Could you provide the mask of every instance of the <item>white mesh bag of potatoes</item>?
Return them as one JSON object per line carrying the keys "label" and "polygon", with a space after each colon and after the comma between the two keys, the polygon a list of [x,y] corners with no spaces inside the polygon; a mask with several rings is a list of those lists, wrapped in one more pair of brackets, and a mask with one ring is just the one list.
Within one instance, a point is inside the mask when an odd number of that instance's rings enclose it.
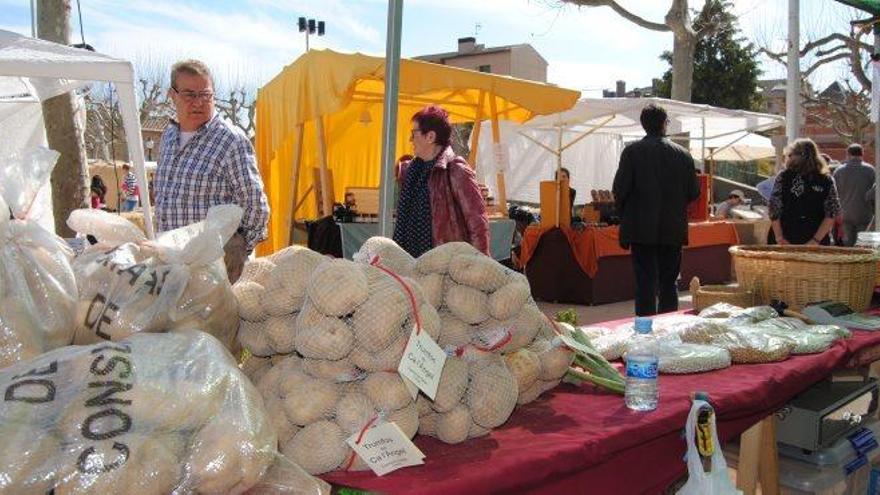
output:
{"label": "white mesh bag of potatoes", "polygon": [[13,156],[0,160],[0,259],[0,368],[31,358],[51,349],[70,344],[73,338],[77,289],[70,261],[74,253],[62,239],[39,225],[35,219],[41,214],[32,206],[41,186],[47,182],[58,156],[57,152],[42,148],[24,156]]}
{"label": "white mesh bag of potatoes", "polygon": [[[136,494],[209,493],[213,494],[242,493],[257,486],[277,457],[276,436],[256,390],[237,368],[235,361],[218,341],[204,332],[191,331],[165,334],[140,333],[120,342],[108,342],[58,349],[0,372],[0,435],[6,444],[0,453],[0,493],[119,493]],[[303,473],[296,478],[304,493],[316,493],[319,485]]]}
{"label": "white mesh bag of potatoes", "polygon": [[148,241],[140,229],[125,219],[100,210],[76,210],[71,215],[67,223],[77,232],[94,235],[99,242],[74,259],[73,266],[79,291],[75,344],[85,344],[108,340],[116,341],[138,332],[160,332],[190,329],[198,329],[212,334],[232,350],[237,346],[235,338],[238,327],[237,303],[228,280],[223,260],[224,246],[239,225],[242,211],[237,205],[223,205],[210,208],[205,220],[189,226],[160,234],[155,241]]}

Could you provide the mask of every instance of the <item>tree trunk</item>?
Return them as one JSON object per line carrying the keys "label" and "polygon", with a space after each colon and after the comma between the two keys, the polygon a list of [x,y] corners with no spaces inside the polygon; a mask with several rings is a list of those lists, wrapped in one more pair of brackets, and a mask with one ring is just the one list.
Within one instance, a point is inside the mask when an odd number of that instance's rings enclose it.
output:
{"label": "tree trunk", "polygon": [[689,34],[683,36],[675,35],[674,40],[672,74],[671,99],[690,103],[692,95],[692,88],[694,69],[694,60],[697,38]]}
{"label": "tree trunk", "polygon": [[[42,104],[43,115],[49,147],[59,152],[60,156],[51,176],[52,199],[56,233],[62,237],[71,237],[75,234],[66,224],[69,214],[75,209],[87,206],[87,193],[88,173],[83,134],[85,125],[76,116],[77,107],[75,94],[71,92],[45,100]],[[38,0],[38,38],[67,45],[70,37],[70,0]]]}

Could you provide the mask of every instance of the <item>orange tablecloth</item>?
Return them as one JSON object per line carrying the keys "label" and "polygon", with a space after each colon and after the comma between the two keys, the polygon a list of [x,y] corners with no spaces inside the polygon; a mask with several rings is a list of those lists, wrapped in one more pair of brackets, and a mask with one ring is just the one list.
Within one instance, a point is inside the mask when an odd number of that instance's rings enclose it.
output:
{"label": "orange tablecloth", "polygon": [[[598,268],[598,259],[602,257],[628,255],[630,251],[622,249],[619,245],[619,226],[610,226],[608,227],[592,227],[577,231],[569,227],[560,227],[568,240],[578,264],[589,277],[594,277]],[[689,243],[685,248],[691,248],[718,245],[736,245],[738,241],[736,229],[731,222],[702,222],[689,224]],[[542,235],[550,229],[543,229],[535,225],[527,228],[524,234],[521,246],[521,253],[519,259],[522,267],[526,265],[534,252]]]}

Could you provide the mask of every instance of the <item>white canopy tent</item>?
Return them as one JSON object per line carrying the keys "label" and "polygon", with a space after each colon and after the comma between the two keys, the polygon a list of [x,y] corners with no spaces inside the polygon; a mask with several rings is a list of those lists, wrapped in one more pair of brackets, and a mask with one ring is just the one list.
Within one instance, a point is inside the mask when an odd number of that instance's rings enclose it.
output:
{"label": "white canopy tent", "polygon": [[[642,108],[651,102],[666,108],[669,118],[668,134],[689,137],[695,159],[708,158],[712,154],[723,160],[748,153],[767,156],[772,149],[768,139],[753,133],[785,126],[782,116],[728,109],[656,98],[586,98],[580,100],[572,109],[552,115],[537,117],[521,125],[504,122],[499,146],[493,145],[486,132],[481,132],[478,147],[477,174],[494,191],[496,172],[504,172],[508,199],[535,203],[539,202],[537,181],[552,180],[557,167],[562,166],[571,170],[571,186],[584,193],[593,189],[610,189],[624,144],[645,136],[639,120]],[[583,195],[576,202],[589,201]]]}
{"label": "white canopy tent", "polygon": [[[141,202],[144,206],[145,225],[149,238],[154,237],[154,233],[137,103],[134,86],[135,78],[132,64],[127,61],[88,51],[28,37],[0,29],[0,137],[0,157],[20,152],[46,143],[40,102],[51,97],[80,88],[93,81],[108,81],[113,83],[117,90],[130,158],[134,166],[140,187]],[[37,199],[50,202],[46,185]],[[50,222],[49,229],[55,230]]]}

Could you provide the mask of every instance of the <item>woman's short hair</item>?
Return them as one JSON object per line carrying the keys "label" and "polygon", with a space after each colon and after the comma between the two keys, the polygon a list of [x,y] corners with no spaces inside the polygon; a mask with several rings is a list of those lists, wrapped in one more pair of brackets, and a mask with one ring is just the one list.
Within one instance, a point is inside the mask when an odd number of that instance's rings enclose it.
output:
{"label": "woman's short hair", "polygon": [[668,118],[666,110],[662,107],[656,104],[650,103],[643,108],[640,115],[640,123],[647,134],[656,136],[662,134],[664,124],[667,122]]}
{"label": "woman's short hair", "polygon": [[831,174],[827,162],[820,156],[817,145],[812,139],[806,138],[799,138],[786,147],[786,154],[790,155],[790,159],[786,163],[786,168],[795,171],[801,175],[819,174],[826,175]]}
{"label": "woman's short hair", "polygon": [[425,134],[432,131],[435,132],[435,144],[444,147],[449,146],[452,130],[452,126],[449,120],[448,112],[442,108],[436,105],[429,105],[413,115],[411,120],[417,124],[421,133]]}

